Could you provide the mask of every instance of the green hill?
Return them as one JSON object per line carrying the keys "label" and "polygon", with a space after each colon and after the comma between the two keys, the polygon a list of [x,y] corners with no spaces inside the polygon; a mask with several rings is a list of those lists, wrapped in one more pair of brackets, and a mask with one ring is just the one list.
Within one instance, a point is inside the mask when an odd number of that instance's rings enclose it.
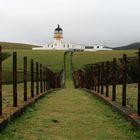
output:
{"label": "green hill", "polygon": [[75,52],[73,55],[73,65],[75,70],[81,69],[84,65],[98,63],[96,62],[108,61],[112,61],[114,57],[117,58],[122,58],[123,54],[127,54],[129,58],[130,57],[134,57],[136,56],[136,52],[138,51],[134,50],[113,50],[111,51],[105,51],[89,52]]}
{"label": "green hill", "polygon": [[17,43],[5,42],[0,42],[0,44],[2,47],[2,49],[32,49],[34,47],[40,47],[40,46],[28,44]]}
{"label": "green hill", "polygon": [[13,52],[17,52],[17,71],[18,77],[17,81],[19,82],[23,82],[23,60],[24,56],[27,56],[28,60],[27,66],[28,70],[28,79],[30,82],[30,65],[31,59],[34,59],[34,62],[38,62],[41,64],[45,65],[49,68],[55,72],[60,72],[63,68],[63,61],[64,51],[50,51],[46,50],[40,51],[42,50],[35,51],[31,49],[34,47],[41,47],[41,46],[26,44],[18,43],[4,42],[0,42],[0,44],[2,47],[2,52],[3,68],[2,66],[3,72],[3,83],[6,84],[11,84],[12,82],[12,56]]}
{"label": "green hill", "polygon": [[115,50],[138,50],[136,49],[140,48],[140,42],[138,42],[136,43],[130,44],[125,46],[119,47],[112,48]]}
{"label": "green hill", "polygon": [[[3,50],[3,53],[7,53],[6,54],[11,56],[9,57],[3,61],[3,83],[6,84],[11,84],[12,82],[12,56],[13,52],[17,52],[17,74],[18,76],[17,81],[19,82],[23,82],[23,68],[24,70],[23,64],[23,60],[24,56],[27,56],[27,61],[28,77],[28,81],[30,81],[30,67],[31,59],[35,60],[34,61],[34,67],[36,66],[35,62],[39,62],[39,64],[41,64],[45,65],[53,71],[55,72],[59,72],[63,69],[63,65],[64,51],[51,51],[45,50],[41,51],[41,50],[36,51],[29,49],[7,49]],[[5,54],[4,57],[6,57]]]}

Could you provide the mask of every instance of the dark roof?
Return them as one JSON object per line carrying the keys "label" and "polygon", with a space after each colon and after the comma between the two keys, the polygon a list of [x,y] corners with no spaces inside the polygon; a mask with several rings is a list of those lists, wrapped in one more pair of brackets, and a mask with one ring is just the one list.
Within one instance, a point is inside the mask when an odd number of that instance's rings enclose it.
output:
{"label": "dark roof", "polygon": [[61,29],[59,24],[58,27],[54,30],[59,32],[62,31],[63,31],[62,28]]}

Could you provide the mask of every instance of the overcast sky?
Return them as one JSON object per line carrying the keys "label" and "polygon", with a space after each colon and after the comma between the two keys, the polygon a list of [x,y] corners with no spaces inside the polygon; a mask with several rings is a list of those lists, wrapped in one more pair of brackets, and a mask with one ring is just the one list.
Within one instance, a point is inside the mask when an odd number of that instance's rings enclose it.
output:
{"label": "overcast sky", "polygon": [[75,43],[92,45],[93,44],[105,44],[111,46],[119,46],[135,42],[140,42],[140,0],[0,0],[0,41],[6,41],[27,43],[43,45],[44,44],[53,41],[53,37],[54,29],[59,23],[64,31],[64,38],[65,42],[70,42]]}

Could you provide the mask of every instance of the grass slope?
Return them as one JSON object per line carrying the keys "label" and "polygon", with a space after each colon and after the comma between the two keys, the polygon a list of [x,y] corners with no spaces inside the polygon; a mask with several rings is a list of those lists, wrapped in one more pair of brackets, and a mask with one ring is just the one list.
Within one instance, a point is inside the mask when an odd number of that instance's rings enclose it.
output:
{"label": "grass slope", "polygon": [[[17,52],[17,62],[18,78],[18,82],[22,82],[23,78],[23,57],[26,56],[27,56],[28,60],[28,75],[30,75],[30,63],[31,59],[34,59],[34,62],[39,62],[41,64],[45,65],[52,70],[56,72],[57,71],[61,71],[63,68],[63,59],[64,51],[40,51],[26,50],[10,50],[6,49],[8,50],[4,50],[2,51],[11,55],[11,56],[7,58],[7,59],[3,61],[3,82],[8,84],[12,83],[12,53],[15,51]],[[30,80],[30,76],[28,76],[29,81]]]}
{"label": "grass slope", "polygon": [[73,55],[73,65],[75,70],[80,69],[83,65],[88,64],[90,64],[103,61],[108,61],[106,60],[113,61],[111,60],[115,57],[118,58],[122,57],[122,56],[124,53],[128,55],[129,56],[136,56],[136,51],[132,51],[131,49],[131,51],[127,50],[123,51],[114,50],[112,51],[105,51],[89,52],[75,52]]}
{"label": "grass slope", "polygon": [[[55,70],[57,71],[58,69],[58,71],[62,69],[63,67],[63,59],[64,51],[47,51],[49,50],[43,51],[39,51],[27,50],[6,50],[3,52],[6,52],[12,55],[13,52],[16,51],[17,53],[17,65],[18,69],[22,69],[23,71],[23,57],[26,56],[27,56],[28,62],[28,70],[30,70],[30,62],[31,58],[32,60],[33,58],[35,62],[43,63],[42,64],[47,66],[53,70],[55,71]],[[4,69],[11,69],[12,67],[12,56],[10,57],[4,61],[3,60],[3,65]]]}
{"label": "grass slope", "polygon": [[26,139],[35,140],[39,140],[37,139],[44,140],[60,140],[67,139],[78,140],[76,139],[83,140],[90,140],[94,138],[94,140],[140,140],[140,132],[135,130],[134,128],[119,115],[111,110],[108,106],[94,98],[91,95],[79,90],[73,89],[69,90],[63,89],[63,90],[55,92],[47,96],[36,104],[36,105],[29,109],[24,115],[17,119],[3,131],[0,135],[0,139],[5,140],[28,140]]}
{"label": "grass slope", "polygon": [[30,50],[34,47],[38,47],[40,46],[28,44],[18,43],[4,42],[0,42],[0,44],[2,47],[2,49],[30,49]]}
{"label": "grass slope", "polygon": [[140,48],[140,42],[138,42],[136,43],[130,44],[125,46],[113,48],[115,50],[138,50],[136,49]]}
{"label": "grass slope", "polygon": [[[2,56],[4,61],[3,62],[3,82],[4,84],[8,84],[12,83],[12,54],[13,52],[17,52],[17,62],[18,78],[18,82],[22,82],[23,76],[23,57],[26,56],[28,57],[28,75],[30,75],[30,63],[31,59],[34,59],[35,62],[38,62],[46,66],[54,71],[58,71],[62,70],[63,66],[63,56],[64,52],[62,51],[33,51],[32,48],[35,47],[39,47],[39,46],[27,44],[18,43],[4,42],[0,42],[0,44],[2,47],[2,52],[3,52]],[[30,76],[28,76],[28,80],[30,80]]]}
{"label": "grass slope", "polygon": [[68,78],[66,81],[67,88],[51,93],[41,100],[31,108],[29,108],[25,114],[10,124],[0,135],[0,139],[5,140],[28,140],[26,139],[35,140],[61,140],[65,139],[80,140],[92,140],[90,139],[99,140],[140,140],[140,133],[118,114],[115,112],[113,112],[111,108],[91,95],[86,92],[76,89],[71,86],[72,80],[70,83],[70,77],[67,75],[71,73],[71,68],[69,60],[69,56],[65,59],[67,60],[66,65],[69,67],[66,67],[66,78]]}

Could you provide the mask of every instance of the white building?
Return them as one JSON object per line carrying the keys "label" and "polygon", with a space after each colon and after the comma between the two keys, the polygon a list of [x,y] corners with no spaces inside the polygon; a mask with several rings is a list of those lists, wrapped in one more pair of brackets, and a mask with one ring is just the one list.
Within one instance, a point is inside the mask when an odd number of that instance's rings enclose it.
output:
{"label": "white building", "polygon": [[75,50],[88,51],[92,51],[107,50],[113,50],[111,49],[105,48],[101,45],[97,45],[89,46],[82,45],[70,43],[67,43],[63,42],[63,32],[62,27],[61,29],[59,24],[58,26],[55,30],[54,35],[54,42],[49,44],[44,45],[43,47],[33,48],[31,49],[34,50]]}

